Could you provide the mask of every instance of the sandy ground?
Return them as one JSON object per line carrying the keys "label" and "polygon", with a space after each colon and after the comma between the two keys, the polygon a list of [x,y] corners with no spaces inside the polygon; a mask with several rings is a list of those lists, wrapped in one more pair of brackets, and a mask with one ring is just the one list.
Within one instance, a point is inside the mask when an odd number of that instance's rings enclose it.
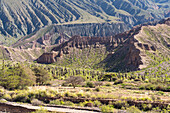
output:
{"label": "sandy ground", "polygon": [[[81,110],[74,109],[64,108],[50,107],[45,107],[33,106],[29,104],[23,104],[19,103],[7,102],[9,104],[15,106],[19,106],[29,109],[33,109],[38,110],[39,109],[43,109],[53,112],[60,112],[64,113],[62,112],[67,113],[100,113],[98,112],[91,111]],[[5,112],[1,112],[0,110],[0,113],[4,113]]]}

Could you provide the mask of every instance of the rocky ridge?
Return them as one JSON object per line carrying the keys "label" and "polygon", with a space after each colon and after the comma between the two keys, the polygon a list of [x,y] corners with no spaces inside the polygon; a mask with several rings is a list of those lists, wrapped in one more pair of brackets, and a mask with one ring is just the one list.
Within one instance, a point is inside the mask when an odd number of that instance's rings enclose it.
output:
{"label": "rocky ridge", "polygon": [[121,23],[91,23],[87,24],[75,24],[57,25],[51,25],[43,28],[36,32],[22,38],[12,45],[12,47],[19,48],[25,48],[23,49],[39,47],[41,48],[51,46],[55,46],[69,40],[71,37],[76,35],[83,36],[113,36],[115,35],[123,32],[129,30],[129,29],[128,25]]}
{"label": "rocky ridge", "polygon": [[[9,43],[10,44],[22,37],[30,34],[40,29],[45,26],[55,24],[72,24],[95,23],[104,23],[108,22],[129,24],[132,26],[146,22],[150,21],[159,20],[166,17],[170,16],[169,6],[170,8],[169,0],[137,0],[139,1],[133,0],[0,0],[0,30],[1,34],[0,37],[3,44]],[[10,43],[12,37],[13,41]]]}
{"label": "rocky ridge", "polygon": [[154,57],[158,57],[163,60],[163,58],[169,58],[170,53],[169,46],[169,40],[170,36],[169,31],[169,24],[170,18],[167,19],[162,21],[155,25],[140,25],[135,27],[131,30],[114,36],[106,37],[87,37],[75,36],[73,37],[68,41],[59,45],[59,46],[53,48],[51,53],[45,53],[37,59],[37,62],[42,63],[55,63],[59,65],[65,65],[79,67],[92,68],[99,69],[103,69],[107,71],[129,71],[141,69],[146,68],[149,64],[150,66],[151,61],[153,62],[155,61],[151,58],[154,56]]}

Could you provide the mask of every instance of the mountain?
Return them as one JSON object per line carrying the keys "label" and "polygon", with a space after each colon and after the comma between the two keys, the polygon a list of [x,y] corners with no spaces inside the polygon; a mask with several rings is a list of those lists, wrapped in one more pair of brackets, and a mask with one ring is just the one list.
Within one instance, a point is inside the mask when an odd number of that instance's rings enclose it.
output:
{"label": "mountain", "polygon": [[163,20],[156,24],[147,24],[135,26],[132,30],[112,36],[106,37],[89,37],[75,36],[71,38],[67,41],[53,48],[50,53],[45,53],[40,56],[36,61],[40,63],[54,63],[61,66],[68,66],[78,68],[87,68],[98,69],[108,71],[123,71],[121,72],[133,71],[145,68],[159,64],[163,62],[166,62],[170,60],[170,18],[168,18]]}
{"label": "mountain", "polygon": [[169,0],[0,0],[0,29],[1,33],[0,38],[2,44],[11,44],[20,38],[35,32],[36,31],[45,26],[55,24],[71,24],[94,23],[123,23],[128,24],[129,28],[138,24],[150,21],[159,20],[166,17],[170,17],[170,13],[169,8],[170,8],[170,4]]}
{"label": "mountain", "polygon": [[129,28],[126,24],[122,23],[86,23],[84,24],[75,24],[57,25],[53,25],[47,26],[41,29],[36,32],[30,34],[20,39],[15,43],[12,46],[12,47],[25,49],[29,48],[33,48],[38,47],[43,48],[52,47],[62,43],[69,40],[69,38],[70,38],[76,35],[83,36],[113,36],[115,35],[123,32],[129,30]]}

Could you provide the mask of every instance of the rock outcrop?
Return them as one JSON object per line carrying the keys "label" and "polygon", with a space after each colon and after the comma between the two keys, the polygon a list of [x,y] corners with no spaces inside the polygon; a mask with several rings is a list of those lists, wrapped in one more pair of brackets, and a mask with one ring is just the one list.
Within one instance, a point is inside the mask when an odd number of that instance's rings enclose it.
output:
{"label": "rock outcrop", "polygon": [[31,35],[26,36],[22,38],[14,44],[12,46],[16,48],[20,48],[24,49],[31,48],[40,47],[55,46],[69,40],[71,37],[76,35],[81,36],[94,36],[98,37],[109,36],[113,36],[115,35],[123,32],[129,30],[129,27],[127,23],[127,25],[122,23],[90,23],[86,24],[76,24],[58,25],[54,25],[48,26],[42,29]]}
{"label": "rock outcrop", "polygon": [[50,53],[44,53],[36,60],[40,63],[44,63],[44,60],[46,64],[56,63],[54,62],[56,62],[55,57],[59,54],[54,53],[54,52]]}
{"label": "rock outcrop", "polygon": [[[151,60],[153,63],[152,57],[153,59],[153,56],[158,57],[162,53],[163,57],[161,58],[168,58],[170,54],[169,48],[168,46],[170,42],[169,41],[170,36],[169,27],[169,18],[165,20],[163,21],[165,22],[154,25],[140,25],[135,27],[131,30],[114,36],[106,37],[88,37],[74,36],[68,41],[65,42],[53,48],[52,51],[55,51],[55,55],[53,54],[46,55],[46,54],[42,55],[38,60],[37,58],[37,62],[44,63],[52,63],[56,62],[59,65],[70,65],[78,67],[84,66],[85,67],[94,68],[98,69],[101,68],[105,70],[106,71],[129,71],[141,69],[146,67],[150,64]],[[48,60],[50,59],[56,59],[54,60]]]}

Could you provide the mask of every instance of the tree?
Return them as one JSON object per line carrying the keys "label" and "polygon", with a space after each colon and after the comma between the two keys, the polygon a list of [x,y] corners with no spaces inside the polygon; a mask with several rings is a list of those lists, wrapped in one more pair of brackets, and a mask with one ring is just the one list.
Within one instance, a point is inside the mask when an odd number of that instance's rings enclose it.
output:
{"label": "tree", "polygon": [[5,69],[2,69],[0,72],[0,85],[7,89],[11,89],[11,90],[19,88],[22,89],[27,86],[31,86],[35,84],[35,76],[31,69],[23,65],[18,64],[12,67],[9,67]]}
{"label": "tree", "polygon": [[47,82],[51,80],[51,77],[47,70],[43,69],[39,67],[35,67],[33,70],[35,74],[36,78],[36,83],[40,84],[38,85],[43,85],[47,83]]}
{"label": "tree", "polygon": [[74,88],[81,83],[85,81],[81,76],[71,76],[67,79],[66,80],[66,84],[72,84],[72,85]]}
{"label": "tree", "polygon": [[102,81],[113,81],[117,80],[117,78],[115,74],[105,74],[102,79]]}

